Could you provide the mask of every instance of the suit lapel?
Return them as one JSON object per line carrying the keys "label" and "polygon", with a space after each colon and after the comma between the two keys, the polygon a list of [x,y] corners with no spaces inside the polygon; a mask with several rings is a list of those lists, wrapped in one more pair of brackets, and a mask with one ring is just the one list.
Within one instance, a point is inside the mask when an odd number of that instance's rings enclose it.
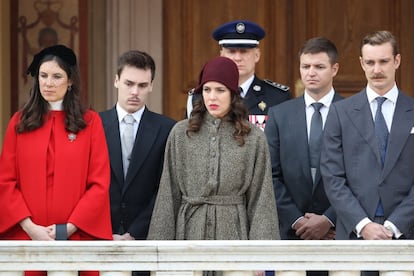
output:
{"label": "suit lapel", "polygon": [[384,178],[392,169],[397,161],[398,157],[403,149],[410,134],[411,129],[413,126],[413,120],[414,116],[413,111],[413,106],[409,104],[412,101],[406,96],[400,92],[398,96],[393,118],[393,121],[390,133],[384,167],[383,174]]}
{"label": "suit lapel", "polygon": [[377,158],[378,165],[381,165],[381,160],[375,135],[374,124],[371,109],[367,98],[365,89],[355,96],[352,107],[348,112],[348,117],[349,119],[355,127],[360,136],[364,139],[371,149],[373,153]]}
{"label": "suit lapel", "polygon": [[[321,183],[322,177],[321,178],[320,168],[318,168],[316,172],[315,179],[315,184],[313,186],[313,191],[315,190],[317,186]],[[344,98],[338,94],[335,91],[334,96],[332,100],[332,102],[331,104]]]}
{"label": "suit lapel", "polygon": [[159,132],[159,126],[156,124],[154,124],[154,119],[151,112],[146,108],[142,116],[139,126],[134,144],[133,150],[131,155],[131,159],[128,171],[126,176],[125,183],[123,187],[123,193],[125,192],[146,159],[148,154],[149,154],[154,143],[157,137],[157,133]]}
{"label": "suit lapel", "polygon": [[298,162],[300,162],[302,168],[302,172],[306,179],[311,180],[308,184],[312,186],[313,185],[312,180],[310,169],[309,151],[308,140],[307,127],[305,107],[304,97],[303,96],[295,100],[295,105],[292,109],[292,122],[295,124],[290,126],[290,130],[296,132],[292,135],[296,145],[296,156],[302,156]]}
{"label": "suit lapel", "polygon": [[123,184],[124,180],[122,164],[123,164],[122,159],[122,154],[120,138],[119,131],[119,122],[116,110],[115,108],[110,111],[109,120],[105,126],[107,135],[106,136],[107,141],[110,160],[111,165],[113,173],[117,179],[117,182]]}

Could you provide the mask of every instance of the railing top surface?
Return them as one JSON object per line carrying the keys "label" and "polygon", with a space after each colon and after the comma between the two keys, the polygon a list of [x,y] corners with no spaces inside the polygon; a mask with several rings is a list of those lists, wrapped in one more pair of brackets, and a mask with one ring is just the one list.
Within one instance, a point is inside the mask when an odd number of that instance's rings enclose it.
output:
{"label": "railing top surface", "polygon": [[353,255],[362,253],[379,255],[384,254],[389,254],[397,252],[400,255],[405,253],[414,254],[414,240],[369,241],[360,240],[346,241],[302,241],[248,240],[221,240],[207,241],[203,240],[201,241],[0,241],[0,254],[12,251],[24,251],[28,252],[33,250],[46,252],[55,251],[63,253],[73,251],[84,252],[82,253],[97,251],[103,253],[114,254],[119,253],[124,254],[130,251],[146,253],[161,254],[164,252],[190,252],[194,254],[199,253],[213,253],[218,254],[232,252],[236,254],[243,254],[244,251],[249,252],[255,252],[259,254],[263,252],[275,254],[333,254],[333,253],[342,255],[347,254]]}
{"label": "railing top surface", "polygon": [[287,247],[293,249],[297,247],[311,249],[317,247],[328,248],[326,249],[340,247],[347,250],[370,247],[368,248],[414,248],[414,240],[331,240],[327,241],[323,240],[310,240],[306,241],[300,240],[187,240],[179,241],[175,240],[161,241],[157,240],[123,241],[34,241],[28,241],[0,240],[0,250],[5,247],[52,247],[76,247],[80,248],[85,247],[92,248],[101,247],[128,248],[128,247],[141,248],[147,247],[152,248],[181,248],[185,247],[208,248],[220,248],[224,247],[239,248],[247,247],[252,248],[258,247],[262,248],[283,248]]}
{"label": "railing top surface", "polygon": [[236,269],[315,270],[414,270],[414,240],[394,241],[366,241],[359,240],[355,241],[51,241],[0,241],[0,271],[7,268],[40,269],[48,270],[71,269],[75,268],[81,270],[98,269],[151,270],[188,269],[193,270]]}

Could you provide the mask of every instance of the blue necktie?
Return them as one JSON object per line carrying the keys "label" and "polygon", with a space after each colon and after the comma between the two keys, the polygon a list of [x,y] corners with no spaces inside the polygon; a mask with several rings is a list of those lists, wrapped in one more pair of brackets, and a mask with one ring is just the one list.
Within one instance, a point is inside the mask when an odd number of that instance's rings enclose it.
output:
{"label": "blue necktie", "polygon": [[385,97],[378,97],[376,98],[377,102],[377,110],[375,116],[375,132],[381,159],[382,165],[384,165],[386,152],[387,148],[388,137],[389,133],[388,130],[384,117],[382,113],[382,105],[386,99]]}
{"label": "blue necktie", "polygon": [[[389,132],[383,115],[382,112],[382,105],[387,98],[383,97],[378,97],[376,98],[377,104],[377,111],[376,111],[374,123],[375,123],[375,132],[377,140],[379,152],[380,153],[382,168],[384,165],[387,147],[388,139]],[[384,216],[384,212],[382,204],[380,199],[376,211],[376,216]]]}
{"label": "blue necktie", "polygon": [[321,141],[323,128],[322,123],[322,117],[320,112],[320,108],[324,105],[322,103],[316,102],[311,104],[314,109],[314,112],[311,119],[310,131],[309,140],[309,144],[310,164],[311,168],[318,168],[319,166],[319,162],[321,147]]}

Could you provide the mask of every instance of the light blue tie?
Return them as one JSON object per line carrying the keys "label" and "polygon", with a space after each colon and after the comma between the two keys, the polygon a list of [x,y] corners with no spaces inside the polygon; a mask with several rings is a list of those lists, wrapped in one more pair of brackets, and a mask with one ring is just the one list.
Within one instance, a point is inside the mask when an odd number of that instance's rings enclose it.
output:
{"label": "light blue tie", "polygon": [[[374,125],[375,123],[375,132],[377,140],[379,152],[380,153],[382,168],[384,165],[387,148],[388,138],[389,133],[388,130],[382,111],[382,105],[387,98],[383,97],[378,97],[376,98],[377,104],[377,110],[375,116]],[[384,212],[381,200],[380,198],[376,211],[376,216],[384,216]]]}
{"label": "light blue tie", "polygon": [[135,120],[133,116],[129,114],[127,114],[124,118],[123,120],[125,124],[125,126],[123,134],[121,138],[122,154],[123,164],[124,176],[125,178],[128,170],[128,169],[135,138],[134,131],[134,126]]}

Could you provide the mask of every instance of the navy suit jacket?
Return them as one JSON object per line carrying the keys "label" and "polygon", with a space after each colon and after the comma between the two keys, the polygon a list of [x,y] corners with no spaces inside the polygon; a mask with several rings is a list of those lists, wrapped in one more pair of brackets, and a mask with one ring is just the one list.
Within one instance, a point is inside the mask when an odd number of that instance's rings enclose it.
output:
{"label": "navy suit jacket", "polygon": [[[111,209],[111,216],[113,233],[120,234],[128,232],[136,239],[146,239],[148,232],[149,225],[162,171],[165,146],[169,133],[176,121],[159,114],[150,111],[146,108],[142,116],[137,133],[126,178],[124,181],[121,145],[119,130],[119,121],[115,107],[100,113],[105,131],[110,158],[111,172],[110,197]],[[123,233],[118,232],[122,225]]]}
{"label": "navy suit jacket", "polygon": [[[309,212],[327,216],[334,224],[337,217],[326,196],[319,170],[316,174],[315,184],[313,183],[310,166],[308,139],[304,95],[270,108],[269,115],[265,130],[268,141],[272,164],[272,168],[273,182],[278,212],[281,237],[283,239],[299,239],[292,228],[292,224],[300,217]],[[335,92],[333,102],[343,98]]]}
{"label": "navy suit jacket", "polygon": [[409,240],[414,238],[414,113],[414,99],[399,92],[392,121],[384,167],[382,168],[379,150],[377,146],[371,109],[364,89],[359,93],[335,104],[330,108],[324,131],[323,146],[321,157],[321,171],[327,195],[337,214],[337,222],[336,229],[337,239],[350,239],[355,238],[354,230],[357,224],[365,217],[373,219],[380,198],[384,209],[385,219],[391,221]]}

